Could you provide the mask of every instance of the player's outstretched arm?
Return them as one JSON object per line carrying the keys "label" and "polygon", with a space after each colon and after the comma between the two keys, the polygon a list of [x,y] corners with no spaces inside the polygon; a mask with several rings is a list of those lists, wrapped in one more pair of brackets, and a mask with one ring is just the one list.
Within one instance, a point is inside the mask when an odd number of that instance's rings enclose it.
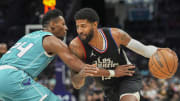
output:
{"label": "player's outstretched arm", "polygon": [[68,67],[69,67],[73,70],[78,72],[84,67],[86,67],[86,64],[85,64],[73,54],[72,53],[64,42],[57,38],[58,37],[52,36],[46,36],[45,38],[44,36],[43,42],[43,46],[47,53],[57,54],[62,60],[64,63],[68,65]]}
{"label": "player's outstretched arm", "polygon": [[112,28],[112,33],[116,41],[116,42],[119,46],[122,45],[126,46],[126,47],[135,52],[138,54],[139,54],[145,57],[150,58],[152,55],[153,54],[157,51],[158,48],[154,46],[150,45],[145,45],[139,41],[132,38],[125,32],[121,30],[116,28]]}

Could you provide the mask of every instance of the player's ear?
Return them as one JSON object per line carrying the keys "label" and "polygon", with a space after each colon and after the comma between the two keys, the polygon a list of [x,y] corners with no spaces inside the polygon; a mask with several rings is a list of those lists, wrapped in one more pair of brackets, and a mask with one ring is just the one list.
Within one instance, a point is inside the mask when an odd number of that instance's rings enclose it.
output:
{"label": "player's ear", "polygon": [[55,27],[51,26],[51,30],[54,31]]}
{"label": "player's ear", "polygon": [[96,27],[98,27],[98,22],[96,20],[93,25]]}
{"label": "player's ear", "polygon": [[53,21],[49,23],[51,31],[52,29],[52,32],[55,28],[55,24],[56,25]]}

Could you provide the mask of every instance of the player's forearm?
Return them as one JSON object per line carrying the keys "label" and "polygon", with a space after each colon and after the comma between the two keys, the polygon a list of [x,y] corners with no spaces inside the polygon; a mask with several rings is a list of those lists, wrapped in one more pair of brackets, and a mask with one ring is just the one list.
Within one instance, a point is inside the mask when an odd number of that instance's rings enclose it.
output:
{"label": "player's forearm", "polygon": [[127,46],[127,48],[128,48],[137,53],[145,57],[149,58],[156,52],[158,48],[154,46],[150,45],[145,45],[138,41],[134,39],[131,39]]}
{"label": "player's forearm", "polygon": [[[75,72],[79,72],[83,67],[85,67],[86,64],[81,61],[81,60],[77,58],[74,58],[69,60],[69,65],[67,66],[70,66],[72,70],[77,71]],[[74,55],[74,57],[75,57],[75,56]]]}
{"label": "player's forearm", "polygon": [[59,55],[65,64],[67,64],[69,68],[70,68],[74,71],[78,72],[84,67],[85,67],[86,64],[82,62],[82,61],[69,51],[70,52],[64,52],[64,54],[59,54]]}

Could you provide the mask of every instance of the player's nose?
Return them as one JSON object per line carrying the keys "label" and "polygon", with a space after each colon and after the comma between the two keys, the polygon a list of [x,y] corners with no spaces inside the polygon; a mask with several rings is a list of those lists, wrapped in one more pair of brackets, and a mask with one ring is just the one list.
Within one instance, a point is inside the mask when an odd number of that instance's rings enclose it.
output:
{"label": "player's nose", "polygon": [[65,29],[67,32],[68,28],[67,25],[65,25]]}
{"label": "player's nose", "polygon": [[80,28],[76,31],[80,34],[83,34],[83,30]]}

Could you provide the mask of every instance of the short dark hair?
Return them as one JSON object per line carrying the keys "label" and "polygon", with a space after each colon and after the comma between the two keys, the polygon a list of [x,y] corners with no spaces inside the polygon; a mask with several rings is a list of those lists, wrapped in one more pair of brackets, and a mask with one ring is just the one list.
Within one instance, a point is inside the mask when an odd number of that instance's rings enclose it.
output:
{"label": "short dark hair", "polygon": [[57,18],[57,17],[62,16],[63,16],[63,15],[62,11],[58,9],[53,9],[55,10],[51,10],[46,13],[41,20],[41,24],[42,24],[44,28],[47,24],[49,24],[50,21]]}
{"label": "short dark hair", "polygon": [[99,24],[99,17],[97,13],[94,9],[90,8],[82,8],[84,9],[80,9],[80,10],[76,12],[75,17],[74,15],[75,20],[85,19],[89,21],[89,22],[93,22],[97,21]]}

